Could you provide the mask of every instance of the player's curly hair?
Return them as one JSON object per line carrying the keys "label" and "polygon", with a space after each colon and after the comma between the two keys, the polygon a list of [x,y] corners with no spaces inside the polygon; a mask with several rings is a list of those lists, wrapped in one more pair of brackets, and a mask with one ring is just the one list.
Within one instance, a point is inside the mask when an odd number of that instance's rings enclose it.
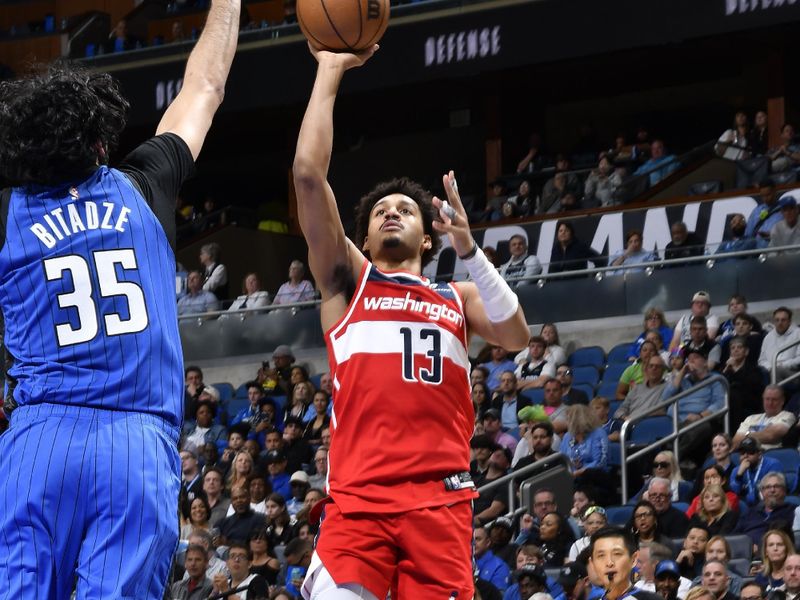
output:
{"label": "player's curly hair", "polygon": [[355,217],[356,230],[355,235],[355,243],[360,249],[367,235],[371,210],[380,199],[393,194],[401,194],[407,196],[416,202],[420,209],[422,216],[424,233],[431,237],[431,247],[422,254],[422,267],[426,266],[433,258],[441,247],[440,233],[433,229],[433,221],[438,220],[438,211],[432,202],[432,194],[421,185],[406,177],[402,177],[379,183],[376,187],[361,198],[356,208]]}
{"label": "player's curly hair", "polygon": [[67,61],[58,61],[23,78],[0,83],[0,173],[13,185],[57,185],[85,177],[97,163],[105,164],[112,149],[116,146],[120,132],[124,129],[129,104],[122,95],[117,82],[108,74],[93,72]]}

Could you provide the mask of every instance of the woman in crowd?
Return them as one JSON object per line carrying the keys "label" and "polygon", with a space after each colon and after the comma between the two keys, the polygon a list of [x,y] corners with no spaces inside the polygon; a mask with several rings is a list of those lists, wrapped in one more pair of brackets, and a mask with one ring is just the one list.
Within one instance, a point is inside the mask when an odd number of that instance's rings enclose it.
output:
{"label": "woman in crowd", "polygon": [[554,323],[544,323],[540,331],[540,336],[544,339],[547,344],[544,356],[545,360],[557,367],[567,362],[566,354],[563,348],[560,344],[558,329]]}
{"label": "woman in crowd", "polygon": [[605,266],[606,262],[599,254],[587,244],[577,239],[573,224],[568,221],[561,221],[557,227],[556,241],[553,245],[549,273],[558,273],[588,269],[590,260],[597,267]]}
{"label": "woman in crowd", "polygon": [[725,481],[729,483],[736,466],[732,458],[732,441],[730,435],[725,433],[718,433],[712,438],[711,449],[711,456],[713,460],[713,464],[719,465],[723,469]]}
{"label": "woman in crowd", "polygon": [[548,512],[542,519],[539,530],[539,546],[544,558],[544,566],[559,568],[564,565],[565,559],[568,555],[568,551],[574,539],[570,528],[565,519],[558,512]]}
{"label": "woman in crowd", "polygon": [[609,476],[610,468],[608,462],[608,436],[597,419],[594,412],[589,406],[577,404],[567,408],[567,430],[562,439],[559,450],[568,457],[572,464],[572,472],[576,485],[591,485],[596,491],[596,497],[600,505],[607,504],[610,499],[612,482]]}
{"label": "woman in crowd", "polygon": [[227,564],[230,577],[221,572],[213,576],[213,593],[218,595],[230,591],[242,588],[242,590],[227,596],[227,600],[244,600],[266,598],[268,591],[267,581],[259,575],[250,572],[253,557],[249,547],[240,543],[233,543],[229,546]]}
{"label": "woman in crowd", "polygon": [[[680,470],[673,451],[660,451],[653,460],[652,472],[652,476],[665,478],[670,480],[671,498],[672,503],[680,501],[684,502],[688,501],[691,494],[691,486],[682,479]],[[646,485],[633,497],[646,499]]]}
{"label": "woman in crowd", "polygon": [[211,443],[215,444],[225,440],[227,436],[227,430],[222,425],[213,422],[217,412],[217,407],[215,403],[207,400],[199,400],[196,404],[195,408],[194,419],[186,422],[183,427],[181,449],[200,449],[207,443]]}
{"label": "woman in crowd", "polygon": [[623,179],[624,169],[620,168],[615,169],[609,157],[604,153],[599,159],[598,166],[588,176],[584,186],[584,205],[588,207],[599,206],[613,206],[619,203],[615,197],[615,192],[622,183]]}
{"label": "woman in crowd", "polygon": [[695,486],[696,494],[685,514],[691,518],[697,511],[701,502],[702,491],[710,485],[719,485],[725,493],[728,505],[730,511],[738,512],[739,508],[739,499],[735,492],[731,491],[728,485],[728,481],[723,467],[717,464],[712,464],[702,470],[697,479]]}
{"label": "woman in crowd", "polygon": [[248,487],[248,476],[254,471],[254,464],[251,454],[245,450],[241,450],[235,455],[226,484],[227,491],[233,490],[236,487]]}
{"label": "woman in crowd", "polygon": [[755,577],[755,582],[762,586],[767,594],[774,590],[782,589],[784,585],[783,574],[783,568],[786,557],[795,553],[794,543],[785,532],[781,530],[774,529],[766,532],[763,536],[761,545],[762,559],[762,567],[759,573],[751,572]]}
{"label": "woman in crowd", "polygon": [[[717,535],[710,537],[706,544],[705,557],[705,561],[717,560],[727,565],[732,557],[732,552],[729,544],[724,536]],[[738,597],[740,593],[742,585],[742,576],[728,568],[727,571],[729,579],[729,590],[734,596]],[[700,586],[702,582],[702,577],[698,576],[692,582],[692,586]]]}
{"label": "woman in crowd", "polygon": [[699,507],[690,520],[690,527],[696,525],[704,527],[710,535],[720,535],[732,532],[738,522],[738,512],[731,510],[726,493],[718,483],[710,483],[704,488],[699,496],[701,500]]}
{"label": "woman in crowd", "polygon": [[608,524],[606,513],[605,509],[599,506],[591,505],[585,508],[582,515],[582,520],[584,527],[584,536],[573,543],[569,551],[568,558],[569,562],[577,560],[578,554],[585,549],[589,547],[591,536],[597,531]]}
{"label": "woman in crowd", "polygon": [[627,356],[628,360],[632,362],[638,358],[641,345],[645,341],[649,331],[656,330],[661,334],[662,348],[668,348],[674,332],[667,321],[662,309],[655,307],[647,309],[644,316],[643,331],[632,344]]}
{"label": "woman in crowd", "polygon": [[[230,311],[261,308],[268,306],[270,302],[269,293],[262,290],[260,279],[256,273],[252,272],[246,274],[243,280],[242,287],[242,294],[235,299],[228,310]],[[242,318],[255,313],[239,313]]]}
{"label": "woman in crowd", "polygon": [[570,511],[569,520],[573,530],[582,533],[584,529],[583,517],[585,509],[591,505],[595,505],[595,493],[591,486],[576,486],[573,495],[573,505]]}
{"label": "woman in crowd", "polygon": [[750,133],[749,121],[746,113],[742,111],[738,111],[735,116],[734,120],[733,127],[723,132],[715,146],[715,151],[718,156],[731,160],[738,160],[750,157],[750,152],[748,148]]}
{"label": "woman in crowd", "polygon": [[199,529],[207,531],[210,529],[211,509],[204,495],[198,495],[191,501],[189,511],[189,517],[186,523],[181,526],[180,539],[188,539],[189,535],[195,530]]}
{"label": "woman in crowd", "polygon": [[291,386],[293,386],[301,382],[309,381],[309,375],[308,371],[304,366],[300,365],[293,365],[290,371],[289,382]]}
{"label": "woman in crowd", "polygon": [[313,393],[313,405],[315,412],[314,417],[306,423],[305,429],[303,435],[303,439],[313,446],[319,446],[321,443],[321,434],[322,430],[329,426],[330,418],[327,413],[330,400],[328,394],[323,390],[319,390]]}
{"label": "woman in crowd", "polygon": [[308,381],[301,381],[292,386],[290,394],[290,399],[284,411],[284,422],[291,416],[302,419],[307,411],[308,406],[312,399],[314,392],[314,386]]}
{"label": "woman in crowd", "polygon": [[272,586],[276,585],[281,566],[279,560],[275,557],[274,552],[269,543],[269,537],[264,529],[259,528],[251,532],[248,538],[248,542],[252,555],[252,559],[250,569],[250,573],[260,575]]}
{"label": "woman in crowd", "polygon": [[[627,266],[656,261],[658,258],[654,252],[643,249],[643,244],[642,233],[638,230],[631,230],[627,233],[624,250],[618,252],[609,259],[609,266]],[[621,274],[638,271],[643,271],[642,267],[638,268],[632,268],[615,271],[614,274]]]}
{"label": "woman in crowd", "polygon": [[288,512],[285,499],[281,494],[273,493],[267,497],[267,534],[271,548],[280,545],[285,545],[295,537],[294,524],[291,517]]}
{"label": "woman in crowd", "polygon": [[701,585],[691,588],[687,593],[683,600],[717,600],[716,596],[709,590]]}
{"label": "woman in crowd", "polygon": [[644,380],[644,366],[647,365],[652,357],[658,354],[658,350],[655,344],[645,340],[640,347],[638,359],[625,369],[621,375],[617,386],[616,397],[617,401],[624,401],[628,393],[633,386],[637,384],[641,384]]}
{"label": "woman in crowd", "polygon": [[491,406],[491,395],[487,385],[483,382],[476,382],[472,387],[471,395],[476,418],[476,422],[481,422],[485,413]]}
{"label": "woman in crowd", "polygon": [[643,542],[657,542],[665,545],[671,548],[671,542],[669,538],[661,533],[657,521],[655,508],[648,500],[641,500],[636,503],[631,519],[628,524],[628,528],[633,534],[639,545]]}

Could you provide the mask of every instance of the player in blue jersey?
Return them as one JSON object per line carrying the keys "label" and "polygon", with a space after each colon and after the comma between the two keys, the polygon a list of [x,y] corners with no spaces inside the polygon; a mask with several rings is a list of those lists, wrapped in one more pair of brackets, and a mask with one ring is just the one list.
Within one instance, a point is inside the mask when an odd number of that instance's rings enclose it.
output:
{"label": "player in blue jersey", "polygon": [[127,104],[111,77],[59,63],[39,75],[0,84],[0,174],[13,185],[0,194],[0,307],[4,321],[7,376],[5,409],[10,415],[10,428],[0,439],[0,598],[66,599],[77,584],[77,598],[161,599],[178,536],[177,503],[181,477],[177,446],[183,415],[182,359],[174,294],[174,209],[179,186],[190,173],[220,102],[237,43],[241,0],[213,0],[204,31],[189,58],[181,90],[164,115],[155,134],[125,158],[117,169],[108,168],[108,157],[124,125]]}

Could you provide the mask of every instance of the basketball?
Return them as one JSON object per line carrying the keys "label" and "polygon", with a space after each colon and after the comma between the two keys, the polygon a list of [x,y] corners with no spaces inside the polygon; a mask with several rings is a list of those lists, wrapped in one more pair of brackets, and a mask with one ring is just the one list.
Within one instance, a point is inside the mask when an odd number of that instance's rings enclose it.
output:
{"label": "basketball", "polygon": [[321,50],[357,52],[369,48],[380,40],[388,25],[390,5],[390,0],[297,0],[296,11],[298,22],[305,36],[315,48]]}

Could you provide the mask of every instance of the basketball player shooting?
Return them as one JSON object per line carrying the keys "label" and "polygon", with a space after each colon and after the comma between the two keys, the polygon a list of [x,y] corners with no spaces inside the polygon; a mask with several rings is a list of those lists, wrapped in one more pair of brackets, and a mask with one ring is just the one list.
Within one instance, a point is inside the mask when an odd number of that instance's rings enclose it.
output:
{"label": "basketball player shooting", "polygon": [[174,290],[175,201],[182,181],[190,174],[222,96],[238,38],[240,0],[213,0],[204,31],[189,57],[181,90],[163,116],[155,136],[138,147],[114,170],[106,162],[125,123],[126,103],[112,77],[60,63],[40,74],[0,84],[0,173],[15,186],[0,192],[0,306],[4,317],[8,372],[4,409],[10,414],[10,428],[0,438],[0,598],[66,600],[77,585],[77,599],[161,599],[178,538],[177,504],[180,485],[180,465],[177,448],[183,408],[183,369]]}
{"label": "basketball player shooting", "polygon": [[[322,295],[321,316],[335,386],[328,482],[331,501],[324,507],[316,549],[302,590],[306,600],[383,599],[391,588],[393,600],[473,598],[471,547],[471,501],[477,494],[468,472],[470,440],[474,419],[468,384],[468,342],[471,332],[511,350],[526,346],[529,332],[517,298],[477,246],[471,234],[452,171],[442,178],[447,199],[432,198],[421,186],[404,178],[383,183],[362,198],[358,207],[356,244],[346,238],[327,176],[332,149],[334,101],[346,70],[363,65],[378,48],[355,54],[311,50],[318,63],[316,79],[298,139],[294,170],[300,223],[309,247],[309,263]],[[421,277],[422,269],[440,247],[440,234],[446,234],[475,283],[435,284]]]}

